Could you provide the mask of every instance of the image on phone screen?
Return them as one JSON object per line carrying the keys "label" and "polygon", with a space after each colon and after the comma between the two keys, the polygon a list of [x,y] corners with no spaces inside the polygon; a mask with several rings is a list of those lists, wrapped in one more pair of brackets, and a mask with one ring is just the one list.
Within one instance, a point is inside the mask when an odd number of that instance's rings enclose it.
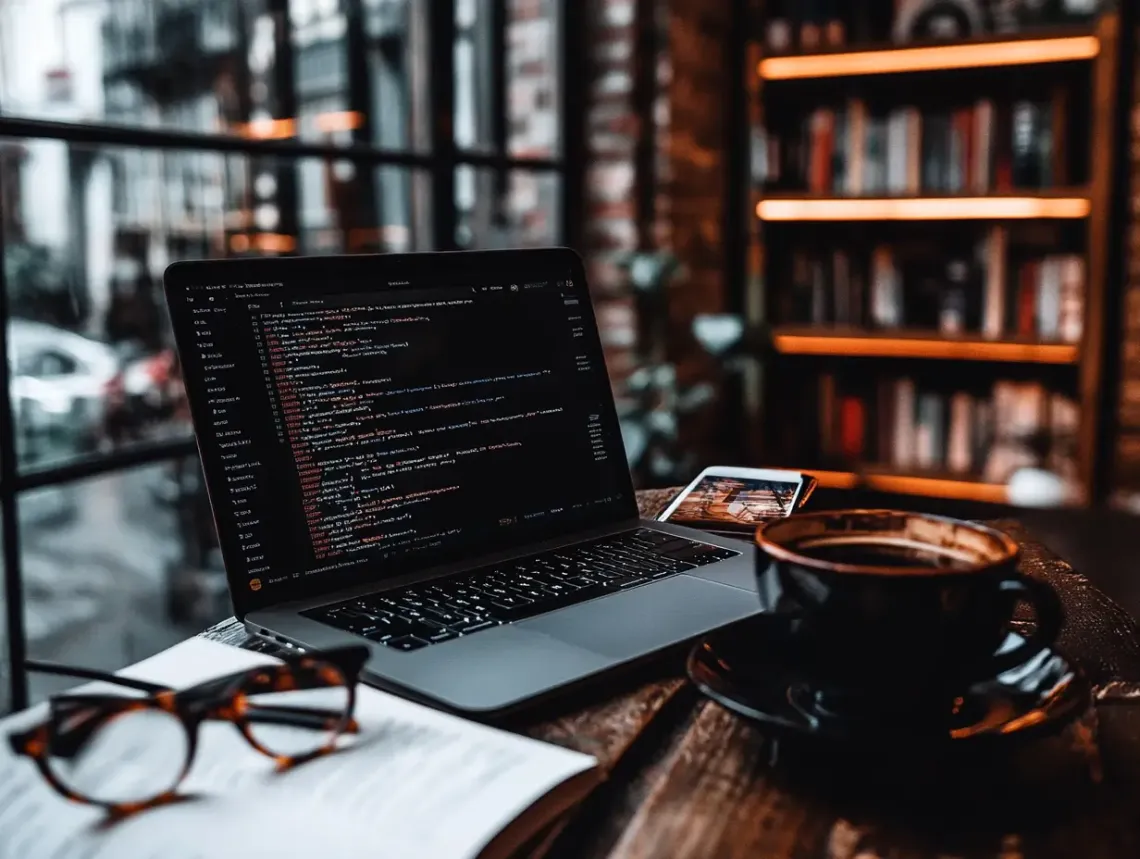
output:
{"label": "image on phone screen", "polygon": [[680,503],[667,520],[678,523],[716,523],[726,528],[746,528],[773,519],[791,515],[799,483],[750,478],[715,476],[711,475],[703,478]]}

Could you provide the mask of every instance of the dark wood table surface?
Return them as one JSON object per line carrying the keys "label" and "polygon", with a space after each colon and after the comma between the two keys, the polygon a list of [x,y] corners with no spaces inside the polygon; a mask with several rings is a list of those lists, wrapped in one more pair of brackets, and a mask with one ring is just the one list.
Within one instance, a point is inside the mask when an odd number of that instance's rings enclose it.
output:
{"label": "dark wood table surface", "polygon": [[[817,757],[788,758],[765,732],[705,698],[685,679],[680,655],[668,656],[643,671],[509,728],[597,756],[609,777],[558,829],[543,848],[547,857],[663,857],[809,859],[1035,859],[1039,857],[1140,857],[1140,631],[1132,618],[1083,576],[1035,542],[1017,521],[992,522],[1022,542],[1022,571],[1049,581],[1060,594],[1068,618],[1057,647],[1082,667],[1093,683],[1095,706],[1059,735],[1010,745],[980,759],[934,764],[913,760],[913,774],[882,779],[875,766],[852,770]],[[202,633],[214,640],[265,650],[232,619]],[[654,516],[674,496],[672,489],[638,493],[643,515]]]}

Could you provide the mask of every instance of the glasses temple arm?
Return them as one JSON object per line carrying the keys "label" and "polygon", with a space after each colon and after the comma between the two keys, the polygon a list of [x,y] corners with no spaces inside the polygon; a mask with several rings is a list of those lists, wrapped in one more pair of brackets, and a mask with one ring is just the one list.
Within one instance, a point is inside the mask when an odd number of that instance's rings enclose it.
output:
{"label": "glasses temple arm", "polygon": [[[244,712],[243,718],[249,722],[269,724],[288,725],[316,730],[329,729],[340,723],[346,717],[342,710],[324,710],[317,708],[289,707],[274,706],[270,707],[260,707],[252,706]],[[358,729],[355,719],[349,718],[348,727],[352,733]]]}
{"label": "glasses temple arm", "polygon": [[74,666],[36,660],[25,660],[26,670],[60,676],[70,676],[87,680],[100,681],[152,694],[167,691],[168,687],[105,672]]}

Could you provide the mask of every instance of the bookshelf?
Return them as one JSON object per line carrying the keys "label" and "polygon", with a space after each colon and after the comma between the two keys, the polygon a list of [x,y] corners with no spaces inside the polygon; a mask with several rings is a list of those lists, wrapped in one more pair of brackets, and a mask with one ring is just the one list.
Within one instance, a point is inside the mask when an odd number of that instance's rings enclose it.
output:
{"label": "bookshelf", "polygon": [[940,42],[845,44],[844,26],[818,21],[810,51],[786,44],[774,53],[760,8],[746,78],[753,194],[743,304],[748,322],[771,329],[773,358],[744,377],[744,400],[750,423],[748,459],[811,471],[823,485],[1001,503],[1009,476],[1020,466],[1046,467],[1064,476],[1078,500],[1089,500],[1097,453],[1112,164],[1099,142],[1112,138],[1118,17],[1109,11],[1078,25],[1051,25],[1027,32]]}

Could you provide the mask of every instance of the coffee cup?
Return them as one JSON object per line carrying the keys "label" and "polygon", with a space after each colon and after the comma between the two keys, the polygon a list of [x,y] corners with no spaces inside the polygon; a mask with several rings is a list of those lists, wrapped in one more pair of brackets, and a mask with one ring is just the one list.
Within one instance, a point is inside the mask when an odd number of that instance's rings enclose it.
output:
{"label": "coffee cup", "polygon": [[[944,517],[884,510],[853,510],[810,513],[773,521],[757,528],[757,576],[765,612],[787,618],[808,689],[803,691],[817,714],[874,719],[885,710],[922,719],[948,715],[969,687],[1026,663],[1054,643],[1065,617],[1057,595],[1047,584],[1021,575],[1016,568],[1020,549],[1012,539],[994,529]],[[1018,601],[1031,603],[1037,619],[1035,631],[1012,647],[1005,647]]]}

